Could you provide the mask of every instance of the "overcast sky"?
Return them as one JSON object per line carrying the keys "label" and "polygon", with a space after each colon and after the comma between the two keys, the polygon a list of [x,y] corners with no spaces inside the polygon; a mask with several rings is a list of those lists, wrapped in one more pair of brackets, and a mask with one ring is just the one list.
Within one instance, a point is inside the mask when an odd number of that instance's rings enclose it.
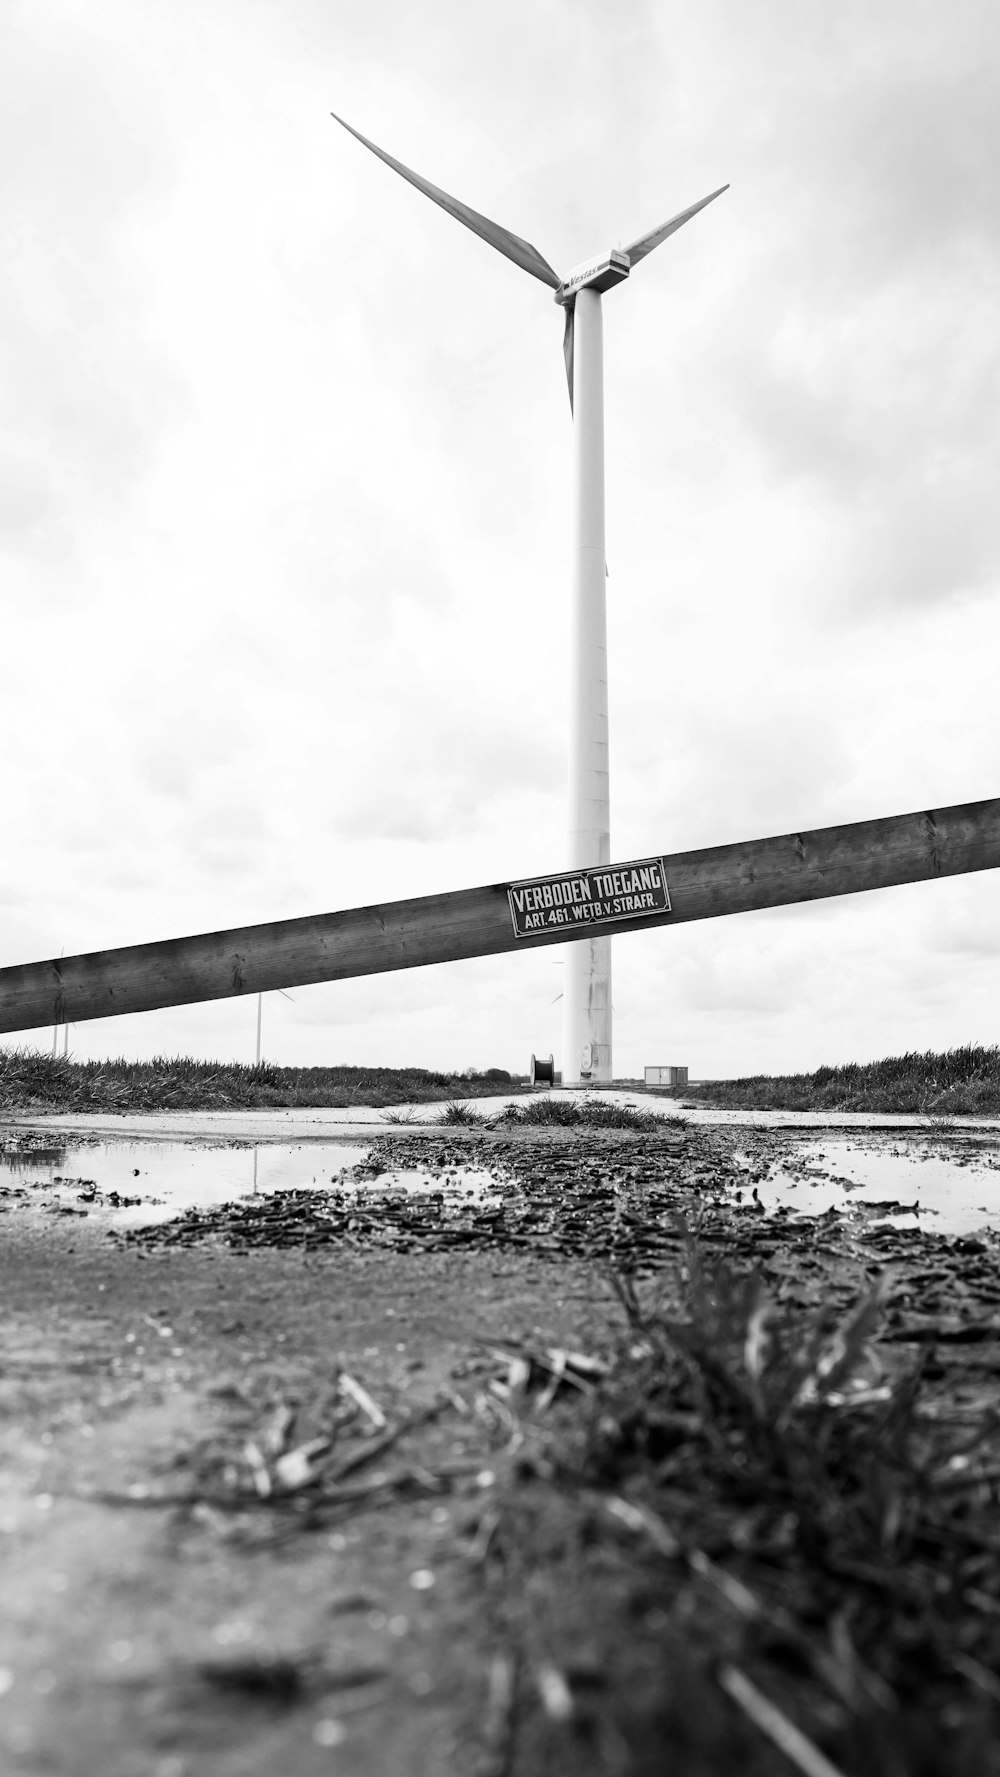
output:
{"label": "overcast sky", "polygon": [[[0,962],[12,963],[529,875],[564,865],[571,434],[557,310],[548,291],[428,203],[329,119],[333,108],[401,160],[534,243],[558,271],[634,237],[728,180],[732,189],[650,258],[605,303],[613,858],[628,858],[993,796],[1000,790],[998,578],[1000,18],[993,0],[603,0],[14,0],[0,26],[2,680]],[[788,1069],[1000,1037],[1000,883],[990,874],[620,938],[614,948],[615,1073],[681,1061],[701,1076]],[[266,996],[263,1051],[274,1060],[526,1068],[530,1051],[559,1054],[561,970],[556,949]],[[253,1060],[256,1000],[74,1026],[75,1055],[186,1053]]]}

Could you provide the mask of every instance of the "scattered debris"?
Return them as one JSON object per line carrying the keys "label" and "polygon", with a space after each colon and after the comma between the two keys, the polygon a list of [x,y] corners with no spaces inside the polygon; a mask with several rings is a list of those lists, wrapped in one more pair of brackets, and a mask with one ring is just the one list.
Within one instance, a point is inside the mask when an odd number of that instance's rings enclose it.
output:
{"label": "scattered debris", "polygon": [[[689,1768],[770,1777],[780,1760],[806,1777],[1000,1774],[995,1724],[1000,1698],[1000,1542],[994,1529],[1000,1497],[1000,1286],[995,1235],[948,1241],[925,1231],[866,1226],[843,1216],[807,1223],[734,1203],[735,1186],[748,1190],[764,1151],[713,1133],[533,1130],[529,1124],[500,1154],[487,1132],[392,1139],[358,1178],[323,1193],[287,1193],[115,1236],[138,1252],[209,1240],[243,1251],[282,1248],[360,1252],[477,1252],[467,1278],[541,1257],[602,1309],[520,1334],[478,1313],[441,1386],[416,1403],[403,1362],[371,1372],[356,1354],[348,1371],[323,1354],[308,1386],[290,1363],[243,1370],[211,1391],[210,1430],[159,1474],[83,1496],[147,1511],[172,1509],[171,1540],[214,1538],[241,1559],[326,1528],[331,1546],[353,1515],[402,1506],[393,1524],[426,1522],[428,1537],[402,1572],[417,1593],[411,1624],[454,1608],[447,1555],[460,1574],[485,1639],[476,1777],[662,1768],[665,1747],[692,1746]],[[376,1699],[387,1667],[332,1670],[317,1655],[278,1649],[202,1661],[184,1670],[201,1691],[282,1711],[342,1687]],[[410,1197],[378,1188],[378,1164],[441,1170],[442,1192]],[[447,1191],[445,1178],[472,1150],[496,1186],[474,1203]],[[331,1599],[330,1612],[381,1615],[387,1637],[403,1619],[363,1591]],[[160,1363],[174,1313],[145,1312],[146,1363]],[[4,1362],[5,1379],[33,1375],[31,1353]],[[317,1744],[341,1744],[340,1700]],[[401,1675],[415,1696],[429,1694],[424,1668]],[[236,1326],[213,1301],[211,1326]]]}
{"label": "scattered debris", "polygon": [[346,1371],[340,1370],[338,1379],[338,1383],[341,1394],[354,1401],[369,1420],[372,1426],[378,1429],[385,1429],[387,1422],[385,1415],[365,1389],[351,1376]]}

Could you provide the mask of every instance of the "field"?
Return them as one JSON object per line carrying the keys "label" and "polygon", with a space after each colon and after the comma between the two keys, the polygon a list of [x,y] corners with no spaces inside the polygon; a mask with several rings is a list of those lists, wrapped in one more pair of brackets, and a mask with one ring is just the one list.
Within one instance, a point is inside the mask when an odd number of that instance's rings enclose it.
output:
{"label": "field", "polygon": [[148,1062],[117,1060],[78,1062],[24,1048],[0,1053],[0,1112],[33,1110],[53,1112],[258,1109],[365,1106],[382,1107],[403,1103],[452,1100],[518,1090],[527,1084],[500,1068],[454,1075],[424,1070],[353,1067],[281,1067],[266,1062],[256,1065],[160,1057]]}
{"label": "field", "polygon": [[774,1077],[766,1076],[699,1082],[672,1095],[697,1103],[733,1109],[816,1110],[879,1113],[920,1113],[938,1116],[1000,1116],[1000,1048],[970,1044],[942,1053],[910,1053],[873,1062],[821,1068],[811,1074]]}
{"label": "field", "polygon": [[[160,1057],[145,1063],[122,1059],[80,1063],[26,1049],[0,1052],[0,1112],[52,1112],[261,1109],[366,1106],[382,1110],[399,1104],[447,1101],[456,1107],[450,1120],[461,1121],[461,1100],[529,1091],[526,1079],[498,1067],[456,1074],[424,1070],[344,1066],[300,1068]],[[942,1053],[911,1053],[878,1061],[821,1068],[811,1074],[702,1081],[661,1095],[677,1100],[732,1109],[816,1110],[906,1114],[1000,1116],[1000,1048],[967,1045]],[[568,1101],[553,1100],[551,1111],[535,1110],[533,1116],[571,1122],[580,1116]],[[619,1084],[642,1091],[641,1082],[632,1079]]]}

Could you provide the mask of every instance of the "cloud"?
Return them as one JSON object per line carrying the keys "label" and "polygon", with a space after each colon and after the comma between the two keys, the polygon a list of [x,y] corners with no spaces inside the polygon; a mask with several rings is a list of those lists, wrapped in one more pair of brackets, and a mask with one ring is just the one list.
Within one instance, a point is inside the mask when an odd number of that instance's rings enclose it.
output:
{"label": "cloud", "polygon": [[5,403],[0,445],[0,536],[7,546],[45,559],[71,553],[88,501],[120,499],[149,464],[156,434],[183,406],[183,388],[143,333],[152,297],[127,234],[141,208],[163,188],[166,154],[152,120],[155,105],[139,116],[143,96],[134,85],[129,95],[102,61],[100,40],[69,21],[55,38],[45,29],[52,19],[23,6],[7,16],[0,46],[0,190],[4,224],[0,332]]}
{"label": "cloud", "polygon": [[955,881],[946,902],[941,907],[928,905],[921,925],[921,940],[928,953],[935,958],[955,958],[970,957],[988,959],[1000,958],[1000,931],[996,918],[996,897],[1000,879],[994,870]]}

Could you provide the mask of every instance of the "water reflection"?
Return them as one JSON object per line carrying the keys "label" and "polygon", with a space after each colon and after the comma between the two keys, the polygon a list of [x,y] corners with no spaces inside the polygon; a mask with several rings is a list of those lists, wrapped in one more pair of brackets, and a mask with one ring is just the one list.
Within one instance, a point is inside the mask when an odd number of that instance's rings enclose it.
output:
{"label": "water reflection", "polygon": [[430,1196],[479,1204],[499,1199],[500,1168],[455,1167],[441,1172],[409,1168],[344,1180],[345,1185],[369,1196],[374,1193]]}
{"label": "water reflection", "polygon": [[772,1161],[765,1177],[758,1180],[759,1199],[767,1209],[785,1206],[802,1215],[815,1216],[834,1210],[857,1222],[886,1221],[898,1227],[924,1227],[926,1231],[954,1234],[1000,1224],[1000,1159],[994,1139],[948,1141],[943,1138],[903,1141],[898,1138],[880,1141],[828,1138],[796,1145],[787,1155]]}
{"label": "water reflection", "polygon": [[115,1141],[7,1151],[0,1156],[11,1183],[3,1189],[55,1206],[114,1212],[116,1224],[164,1220],[191,1206],[207,1207],[288,1188],[325,1188],[342,1182],[342,1174],[365,1156],[366,1148],[342,1143],[251,1144],[226,1145],[165,1141]]}
{"label": "water reflection", "polygon": [[[31,1159],[61,1167],[65,1164],[67,1150],[65,1146],[47,1148],[35,1148],[31,1150]],[[0,1149],[0,1167],[7,1167],[15,1171],[20,1170],[25,1153]]]}

